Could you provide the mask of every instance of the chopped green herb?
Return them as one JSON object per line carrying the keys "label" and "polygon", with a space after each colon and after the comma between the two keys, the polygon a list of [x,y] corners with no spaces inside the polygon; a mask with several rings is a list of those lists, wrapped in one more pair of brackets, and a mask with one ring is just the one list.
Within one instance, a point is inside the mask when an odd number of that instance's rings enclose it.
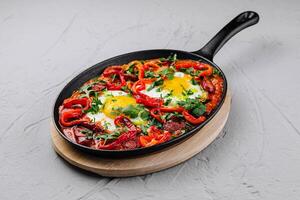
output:
{"label": "chopped green herb", "polygon": [[162,62],[167,61],[167,59],[163,57],[162,57],[158,59]]}
{"label": "chopped green herb", "polygon": [[163,126],[161,123],[154,118],[152,118],[149,124],[151,127],[153,125],[159,127],[157,128],[162,128]]}
{"label": "chopped green herb", "polygon": [[202,115],[206,112],[206,106],[201,102],[197,99],[194,99],[188,98],[184,101],[177,101],[178,105],[182,106],[187,110],[191,112],[194,116],[198,117]]}
{"label": "chopped green herb", "polygon": [[107,140],[114,140],[118,138],[121,134],[121,132],[117,131],[112,132],[114,133],[106,134],[100,134],[96,136],[95,137],[96,141],[97,140],[103,139],[104,140],[104,144]]}
{"label": "chopped green herb", "polygon": [[168,61],[171,62],[175,62],[177,59],[177,54],[175,53],[173,54],[172,54],[166,58],[163,57],[158,59],[162,62]]}
{"label": "chopped green herb", "polygon": [[156,89],[156,92],[160,92],[162,89],[163,88],[159,87]]}
{"label": "chopped green herb", "polygon": [[111,123],[110,123],[106,121],[104,121],[103,127],[107,130],[110,125],[111,127]]}
{"label": "chopped green herb", "polygon": [[145,110],[143,110],[139,112],[139,114],[140,118],[144,120],[148,120],[149,118],[149,112]]}
{"label": "chopped green herb", "polygon": [[175,53],[171,55],[166,59],[171,62],[175,62],[177,59],[177,54]]}
{"label": "chopped green herb", "polygon": [[180,71],[190,75],[194,76],[194,68],[181,68]]}
{"label": "chopped green herb", "polygon": [[173,92],[173,90],[171,90],[171,91],[161,98],[168,98],[168,97],[172,96]]}
{"label": "chopped green herb", "polygon": [[93,131],[92,131],[88,129],[84,129],[80,131],[82,133],[86,135],[84,136],[88,139],[93,139]]}
{"label": "chopped green herb", "polygon": [[122,109],[122,113],[131,118],[136,118],[138,115],[140,111],[137,107],[130,105],[128,105],[128,106]]}
{"label": "chopped green herb", "polygon": [[191,82],[193,85],[197,85],[198,84],[196,80],[193,78],[192,77]]}
{"label": "chopped green herb", "polygon": [[134,74],[134,71],[135,63],[132,63],[128,68],[126,72],[128,74]]}
{"label": "chopped green herb", "polygon": [[145,125],[142,125],[140,126],[143,134],[145,135],[149,134],[147,132],[147,130],[149,127]]}
{"label": "chopped green herb", "polygon": [[180,86],[183,88],[183,92],[181,93],[185,96],[188,96],[194,94],[194,92],[190,89],[186,90],[183,85]]}
{"label": "chopped green herb", "polygon": [[165,106],[169,105],[171,103],[172,99],[167,99],[164,103]]}
{"label": "chopped green herb", "polygon": [[126,86],[123,86],[122,85],[121,90],[126,92],[130,95],[132,95],[132,93],[130,89]]}
{"label": "chopped green herb", "polygon": [[169,80],[172,80],[174,78],[174,74],[175,70],[171,68],[165,68],[167,69],[162,69],[164,70],[160,71],[160,75],[166,76]]}
{"label": "chopped green herb", "polygon": [[112,78],[112,81],[114,81],[116,77],[116,74],[113,74],[111,78]]}
{"label": "chopped green herb", "polygon": [[215,75],[219,75],[220,77],[221,73],[221,72],[215,68],[213,70],[213,74]]}
{"label": "chopped green herb", "polygon": [[145,78],[152,78],[159,77],[156,75],[155,74],[153,71],[145,71]]}
{"label": "chopped green herb", "polygon": [[201,72],[202,73],[204,71],[199,70],[195,70],[193,74],[190,74],[194,76],[199,76]]}
{"label": "chopped green herb", "polygon": [[122,107],[113,107],[112,110],[111,114],[116,116],[121,114],[122,110]]}
{"label": "chopped green herb", "polygon": [[98,93],[95,93],[95,95],[93,99],[91,104],[91,108],[86,111],[82,111],[84,112],[87,113],[91,112],[90,113],[94,114],[98,113],[101,105],[103,105],[99,98],[98,97]]}
{"label": "chopped green herb", "polygon": [[155,86],[159,86],[163,84],[163,80],[161,77],[159,78],[150,85],[147,89],[147,91],[148,91],[152,90]]}
{"label": "chopped green herb", "polygon": [[104,82],[104,84],[107,82],[100,80],[96,80],[93,82],[82,86],[79,90],[80,93],[84,93],[80,95],[82,96],[80,97],[90,97],[91,95],[93,96],[95,95],[95,91],[92,90],[92,88],[95,84]]}

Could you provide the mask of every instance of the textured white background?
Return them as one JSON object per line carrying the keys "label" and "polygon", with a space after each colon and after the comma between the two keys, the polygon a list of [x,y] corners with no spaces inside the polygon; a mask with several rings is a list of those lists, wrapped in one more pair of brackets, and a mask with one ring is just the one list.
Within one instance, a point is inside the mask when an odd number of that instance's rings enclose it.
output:
{"label": "textured white background", "polygon": [[[0,137],[0,199],[34,199],[78,199],[136,199],[143,200],[156,198],[167,199],[221,199],[230,200],[251,199],[290,200],[299,199],[300,193],[300,78],[300,2],[296,0],[292,1],[260,1],[256,0],[204,1],[86,1],[11,1],[0,0],[0,7]],[[51,147],[49,131],[49,123],[53,101],[60,90],[72,77],[84,69],[100,61],[116,55],[132,51],[155,48],[167,48],[191,51],[199,49],[203,45],[226,23],[244,10],[256,10],[261,16],[260,23],[240,33],[224,46],[215,59],[225,72],[233,92],[232,111],[225,130],[219,138],[206,149],[190,160],[176,167],[161,172],[139,177],[116,179],[106,178],[83,172],[72,167],[57,156]]]}

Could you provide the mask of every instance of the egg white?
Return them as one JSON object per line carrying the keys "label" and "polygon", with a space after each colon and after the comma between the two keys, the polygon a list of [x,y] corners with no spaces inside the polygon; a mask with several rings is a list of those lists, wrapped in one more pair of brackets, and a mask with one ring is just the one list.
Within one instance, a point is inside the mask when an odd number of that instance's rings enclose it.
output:
{"label": "egg white", "polygon": [[[114,131],[116,128],[115,124],[114,123],[114,119],[111,118],[107,116],[102,112],[101,111],[95,114],[89,113],[87,113],[87,117],[91,119],[92,121],[96,122],[100,122],[102,126],[106,128],[110,131]],[[106,91],[101,95],[98,98],[101,102],[104,105],[107,99],[107,98],[121,96],[126,96],[129,94],[127,93],[119,90],[115,90],[113,91]]]}
{"label": "egg white", "polygon": [[[150,87],[151,84],[147,84],[146,87],[146,89],[140,92],[151,97],[156,98],[163,98],[164,101],[168,100],[166,99],[171,99],[171,101],[169,105],[173,106],[177,105],[177,102],[183,100],[187,98],[187,96],[185,97],[183,96],[177,97],[171,94],[169,97],[165,97],[170,93],[170,91],[165,89],[162,87],[161,91],[157,91],[158,88],[160,88],[160,86],[157,86],[150,90],[151,91],[146,90]],[[203,91],[199,85],[194,85],[191,83],[187,86],[189,87],[184,89],[193,91],[193,94],[189,95],[188,98],[194,99],[202,96],[203,95]],[[173,77],[184,78],[185,74],[182,72],[175,72]]]}
{"label": "egg white", "polygon": [[[102,105],[103,104],[99,112],[95,114],[89,113],[87,113],[87,117],[91,119],[92,121],[96,122],[100,122],[102,126],[106,128],[110,131],[114,131],[116,128],[115,124],[114,123],[114,119],[113,119],[105,114],[102,109],[106,102],[108,98],[115,97],[124,96],[128,96],[129,94],[123,91],[118,90],[115,90],[111,91],[106,91],[97,98],[101,101]],[[145,124],[146,123],[142,118],[138,117],[136,118],[131,119],[132,122],[137,125]]]}
{"label": "egg white", "polygon": [[106,116],[104,113],[100,112],[95,114],[89,113],[88,112],[87,117],[91,119],[94,122],[100,122],[102,126],[107,128],[109,131],[113,131],[117,128],[116,127],[114,123],[114,120]]}

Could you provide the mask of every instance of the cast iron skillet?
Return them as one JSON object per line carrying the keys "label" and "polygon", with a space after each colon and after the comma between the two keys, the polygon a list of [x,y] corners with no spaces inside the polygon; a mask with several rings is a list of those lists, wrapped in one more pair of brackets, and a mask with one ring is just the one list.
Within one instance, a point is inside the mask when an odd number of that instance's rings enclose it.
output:
{"label": "cast iron skillet", "polygon": [[[88,153],[96,154],[100,156],[111,157],[124,157],[145,154],[159,150],[170,146],[180,142],[196,133],[212,119],[219,110],[224,101],[227,90],[227,82],[223,72],[213,61],[213,57],[226,42],[233,36],[240,31],[252,25],[256,24],[259,20],[259,15],[252,11],[248,11],[242,13],[231,21],[221,30],[200,50],[192,52],[188,52],[177,50],[164,49],[146,50],[128,53],[111,58],[101,62],[89,68],[82,72],[70,81],[62,90],[56,99],[53,111],[53,119],[54,125],[59,134],[68,142],[75,147]],[[210,115],[205,122],[195,127],[191,130],[176,138],[161,144],[146,148],[142,148],[130,150],[103,150],[93,149],[73,142],[64,135],[60,129],[58,108],[66,98],[70,97],[73,91],[78,89],[85,82],[101,74],[106,67],[113,65],[118,65],[128,63],[133,60],[144,60],[162,57],[168,57],[169,55],[176,53],[179,59],[186,59],[199,60],[208,63],[220,71],[221,75],[224,80],[224,91],[221,102]]]}

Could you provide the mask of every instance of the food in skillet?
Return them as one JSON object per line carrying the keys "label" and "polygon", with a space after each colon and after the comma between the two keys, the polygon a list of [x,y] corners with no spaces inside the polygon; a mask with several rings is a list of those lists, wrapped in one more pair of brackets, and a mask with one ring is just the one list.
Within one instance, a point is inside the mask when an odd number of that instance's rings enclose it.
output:
{"label": "food in skillet", "polygon": [[124,150],[148,147],[162,143],[177,137],[185,133],[194,127],[204,122],[207,117],[220,102],[223,91],[223,80],[218,71],[208,64],[200,61],[188,60],[181,60],[176,58],[176,53],[166,58],[147,60],[136,60],[124,65],[107,67],[100,76],[94,78],[88,81],[81,87],[73,93],[71,97],[65,100],[59,109],[59,120],[63,133],[71,140],[76,143],[96,149],[117,150]]}

